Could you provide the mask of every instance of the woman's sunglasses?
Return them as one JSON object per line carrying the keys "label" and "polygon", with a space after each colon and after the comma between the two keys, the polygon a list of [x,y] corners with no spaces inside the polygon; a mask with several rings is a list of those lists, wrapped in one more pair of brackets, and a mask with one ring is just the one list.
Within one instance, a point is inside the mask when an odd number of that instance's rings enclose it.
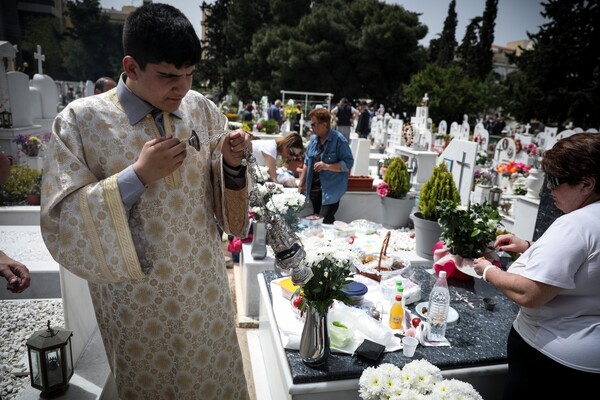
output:
{"label": "woman's sunglasses", "polygon": [[547,174],[547,181],[550,189],[552,190],[556,190],[561,184],[566,183],[570,181],[570,179],[566,178],[560,178],[552,176]]}

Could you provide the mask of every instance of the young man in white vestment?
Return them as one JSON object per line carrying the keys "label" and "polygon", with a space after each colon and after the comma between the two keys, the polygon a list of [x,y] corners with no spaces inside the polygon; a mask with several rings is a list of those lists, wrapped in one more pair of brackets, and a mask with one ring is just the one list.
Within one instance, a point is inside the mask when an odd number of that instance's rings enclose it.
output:
{"label": "young man in white vestment", "polygon": [[[123,72],[116,87],[107,92],[73,101],[56,117],[44,165],[41,226],[44,240],[55,261],[88,282],[96,316],[120,399],[247,399],[248,395],[241,354],[235,331],[234,313],[221,241],[215,221],[229,234],[244,237],[248,227],[248,191],[246,187],[246,169],[241,164],[245,149],[251,150],[250,138],[242,131],[226,132],[227,119],[214,104],[196,91],[190,91],[195,64],[200,61],[201,44],[189,20],[177,9],[169,5],[148,3],[142,6],[128,16],[123,29]],[[187,142],[194,133],[201,145],[198,151]]]}

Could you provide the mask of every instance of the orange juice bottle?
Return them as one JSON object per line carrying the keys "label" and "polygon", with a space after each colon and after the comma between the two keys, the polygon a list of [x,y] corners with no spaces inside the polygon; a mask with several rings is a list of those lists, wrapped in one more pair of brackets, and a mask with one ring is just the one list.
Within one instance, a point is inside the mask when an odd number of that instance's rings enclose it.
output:
{"label": "orange juice bottle", "polygon": [[390,311],[389,325],[391,329],[401,329],[402,327],[403,318],[404,314],[404,310],[402,304],[402,295],[397,293],[391,306]]}

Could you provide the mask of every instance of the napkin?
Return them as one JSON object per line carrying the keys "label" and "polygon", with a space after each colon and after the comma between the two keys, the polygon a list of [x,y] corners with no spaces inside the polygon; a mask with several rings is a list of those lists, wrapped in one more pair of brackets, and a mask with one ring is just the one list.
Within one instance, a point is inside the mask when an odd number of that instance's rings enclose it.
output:
{"label": "napkin", "polygon": [[451,345],[449,341],[445,338],[441,341],[431,341],[427,340],[427,335],[431,328],[430,324],[426,321],[422,321],[416,331],[416,337],[419,341],[421,345],[428,347],[441,347],[445,346],[450,347]]}

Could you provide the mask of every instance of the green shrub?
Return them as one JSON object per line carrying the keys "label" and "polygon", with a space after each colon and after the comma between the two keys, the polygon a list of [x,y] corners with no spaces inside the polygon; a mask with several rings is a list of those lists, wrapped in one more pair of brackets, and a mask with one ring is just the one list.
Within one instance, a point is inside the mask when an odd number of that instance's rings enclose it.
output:
{"label": "green shrub", "polygon": [[260,131],[269,134],[275,134],[277,133],[279,129],[279,125],[277,121],[273,119],[270,119],[266,120],[261,120],[260,123],[261,127]]}
{"label": "green shrub", "polygon": [[22,164],[12,166],[10,175],[6,184],[0,188],[0,196],[5,203],[17,203],[25,200],[27,195],[30,194],[37,189],[38,193],[42,175],[41,171]]}
{"label": "green shrub", "polygon": [[410,189],[410,175],[409,175],[406,163],[399,157],[395,157],[387,169],[384,180],[390,189],[389,197],[397,199],[400,199],[404,198]]}
{"label": "green shrub", "polygon": [[418,206],[420,213],[425,220],[437,221],[439,217],[437,209],[437,205],[443,200],[453,200],[460,203],[460,194],[454,181],[452,174],[449,172],[445,163],[439,163],[433,170],[432,175],[426,183],[421,188],[419,197]]}

